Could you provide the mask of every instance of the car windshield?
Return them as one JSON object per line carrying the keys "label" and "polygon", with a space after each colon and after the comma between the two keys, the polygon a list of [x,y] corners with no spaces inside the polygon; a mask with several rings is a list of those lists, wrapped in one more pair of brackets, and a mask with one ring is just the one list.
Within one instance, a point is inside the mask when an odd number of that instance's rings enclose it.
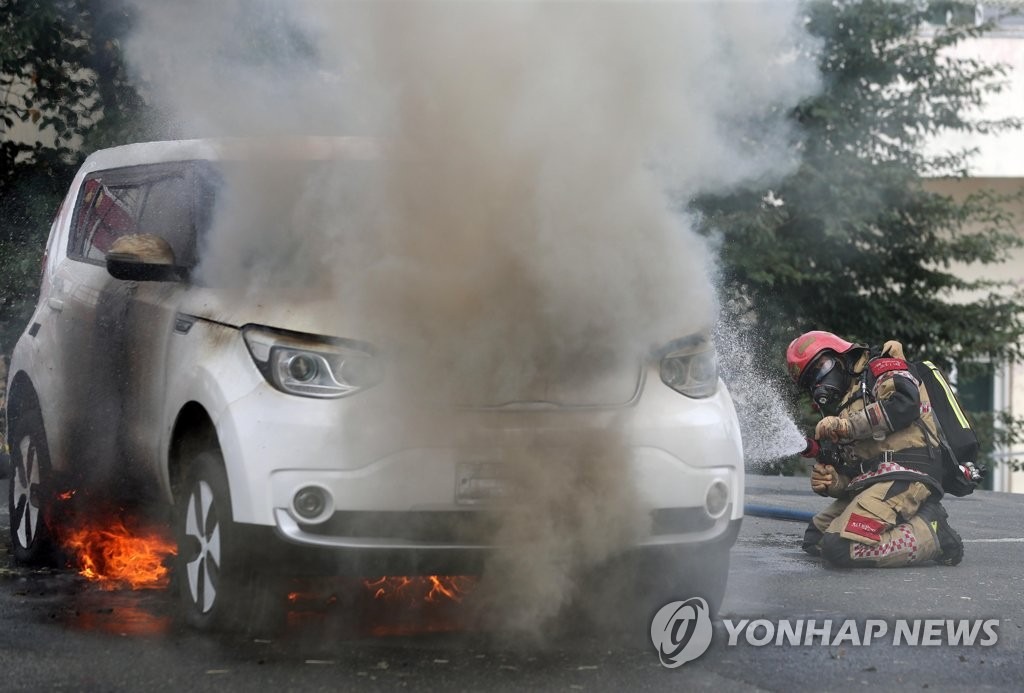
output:
{"label": "car windshield", "polygon": [[327,269],[344,262],[351,244],[365,237],[366,229],[381,208],[375,201],[375,180],[381,170],[376,162],[364,160],[256,160],[219,162],[201,167],[197,219],[199,258],[195,279],[205,286],[252,285],[254,281],[268,288],[312,288],[329,279]]}

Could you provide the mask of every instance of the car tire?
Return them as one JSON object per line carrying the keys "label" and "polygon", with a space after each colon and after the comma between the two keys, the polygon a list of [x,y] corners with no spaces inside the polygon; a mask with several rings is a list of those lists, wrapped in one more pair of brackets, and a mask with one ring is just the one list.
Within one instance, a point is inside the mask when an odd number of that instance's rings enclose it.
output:
{"label": "car tire", "polygon": [[217,451],[205,451],[196,456],[189,468],[176,503],[174,524],[177,547],[175,579],[182,609],[181,614],[186,624],[199,630],[259,634],[271,634],[283,628],[287,613],[286,595],[275,580],[258,572],[260,568],[251,558],[250,547],[245,546],[238,526],[233,522],[228,480],[221,454]]}
{"label": "car tire", "polygon": [[9,487],[9,499],[11,550],[16,561],[21,564],[38,566],[54,564],[57,554],[54,534],[50,525],[54,496],[52,468],[41,414],[37,407],[21,411],[11,422],[10,448],[12,472]]}

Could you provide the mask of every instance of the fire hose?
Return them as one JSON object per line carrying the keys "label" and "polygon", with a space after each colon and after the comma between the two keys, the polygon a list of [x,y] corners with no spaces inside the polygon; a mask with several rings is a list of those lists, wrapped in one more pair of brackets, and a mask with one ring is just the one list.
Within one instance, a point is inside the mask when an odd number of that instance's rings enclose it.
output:
{"label": "fire hose", "polygon": [[763,517],[767,518],[801,522],[809,522],[816,513],[809,511],[801,511],[788,508],[772,506],[744,504],[744,514],[748,516]]}

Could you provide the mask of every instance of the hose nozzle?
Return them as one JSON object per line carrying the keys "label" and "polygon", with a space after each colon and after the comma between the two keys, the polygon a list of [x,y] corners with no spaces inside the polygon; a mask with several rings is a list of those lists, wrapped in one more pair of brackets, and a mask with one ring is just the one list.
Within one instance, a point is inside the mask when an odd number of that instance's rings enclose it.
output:
{"label": "hose nozzle", "polygon": [[817,440],[807,437],[809,438],[805,438],[806,445],[803,451],[798,454],[806,458],[815,458],[821,453],[821,446]]}

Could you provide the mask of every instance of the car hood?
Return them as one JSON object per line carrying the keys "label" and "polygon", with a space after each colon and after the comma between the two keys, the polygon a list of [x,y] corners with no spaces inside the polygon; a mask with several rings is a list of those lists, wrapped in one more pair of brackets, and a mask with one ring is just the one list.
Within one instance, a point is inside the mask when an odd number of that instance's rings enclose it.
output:
{"label": "car hood", "polygon": [[179,308],[181,313],[239,328],[251,324],[316,335],[358,337],[350,332],[357,326],[344,324],[344,317],[338,314],[337,301],[312,293],[295,292],[282,297],[243,291],[235,292],[193,286],[187,293]]}

